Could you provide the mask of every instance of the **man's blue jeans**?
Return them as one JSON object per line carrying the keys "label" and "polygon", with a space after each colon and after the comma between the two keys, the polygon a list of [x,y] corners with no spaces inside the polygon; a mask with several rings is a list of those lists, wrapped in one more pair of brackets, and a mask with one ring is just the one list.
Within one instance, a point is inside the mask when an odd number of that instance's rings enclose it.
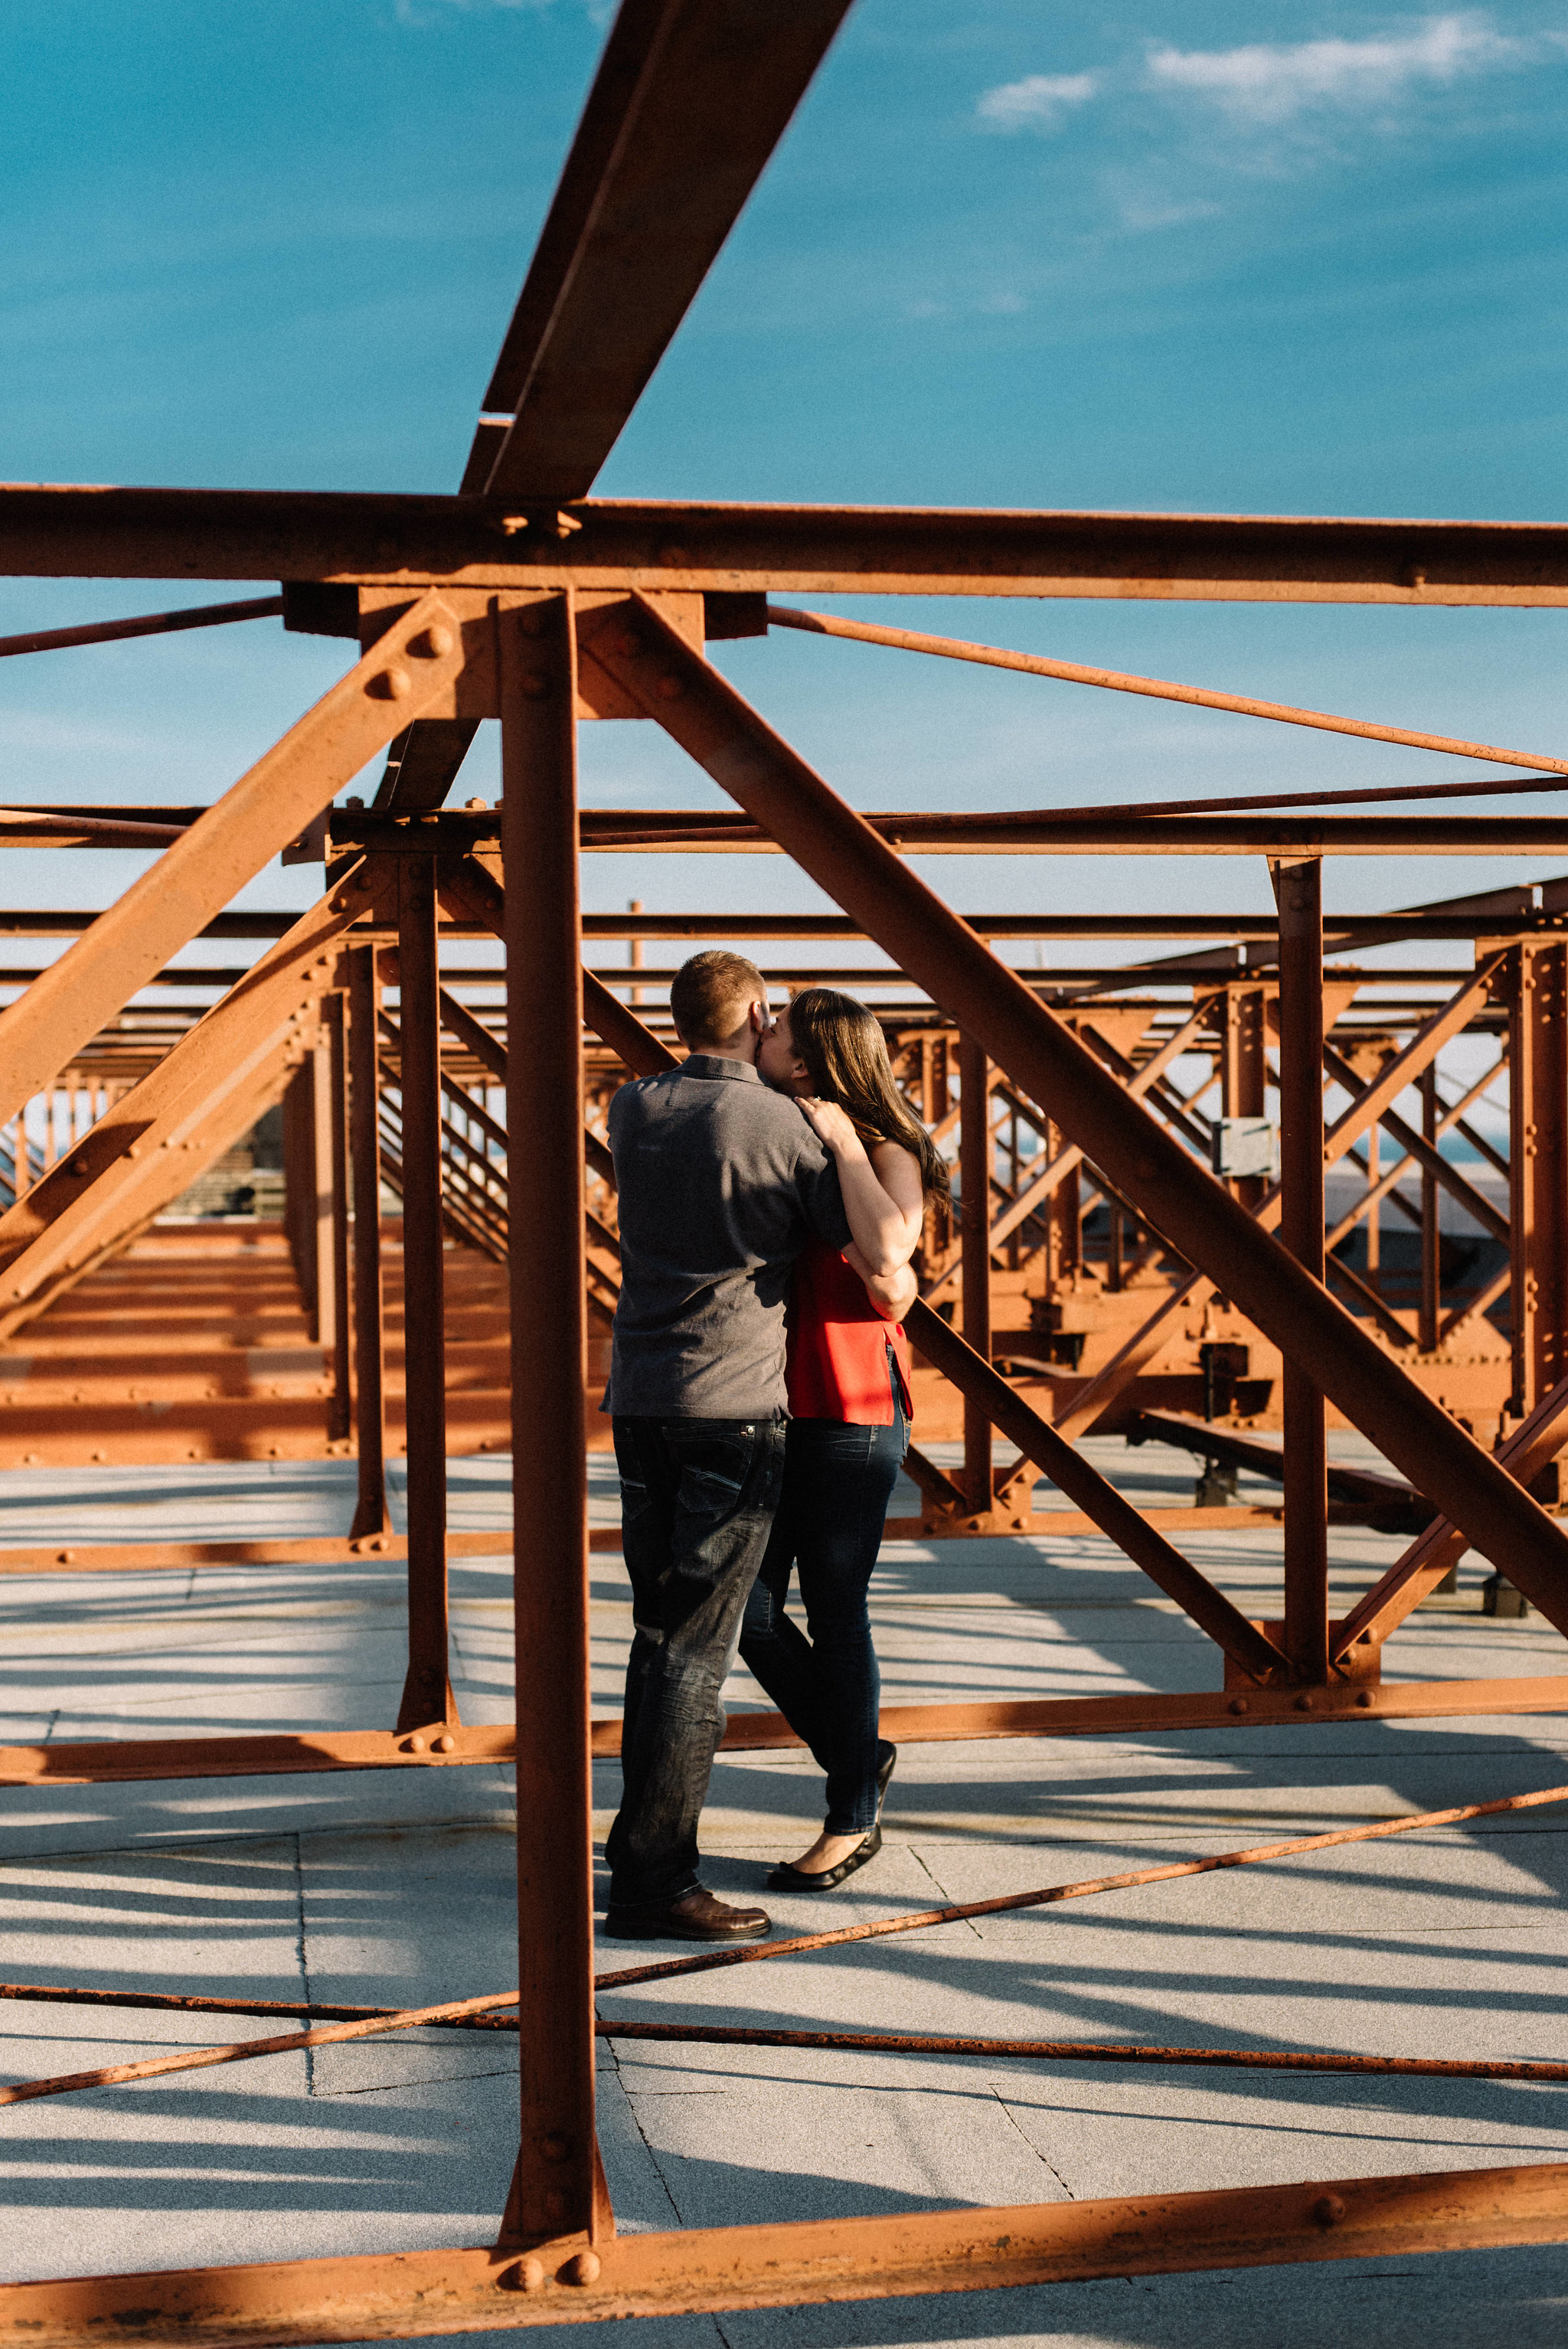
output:
{"label": "man's blue jeans", "polygon": [[780,1496],[787,1423],[615,1416],[613,1429],[622,1490],[624,1554],[633,1589],[634,1631],[626,1680],[622,1744],[623,1803],[606,1842],[614,1909],[661,1909],[697,1885],[697,1825],[725,1719],[719,1694],[735,1659],[741,1616],[767,1543]]}
{"label": "man's blue jeans", "polygon": [[[827,1775],[826,1832],[865,1835],[876,1822],[880,1677],[867,1605],[868,1588],[882,1537],[887,1505],[909,1443],[909,1428],[895,1392],[893,1424],[876,1426],[804,1417],[789,1421],[783,1500],[742,1622],[741,1658]],[[810,1637],[805,1636],[785,1611],[792,1568],[797,1568]]]}

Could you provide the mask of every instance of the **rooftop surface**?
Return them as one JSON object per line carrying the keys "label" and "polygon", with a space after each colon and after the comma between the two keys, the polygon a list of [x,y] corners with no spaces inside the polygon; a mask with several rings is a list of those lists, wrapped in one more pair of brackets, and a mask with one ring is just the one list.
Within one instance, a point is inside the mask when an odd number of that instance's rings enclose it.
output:
{"label": "rooftop surface", "polygon": [[[1568,1806],[601,1996],[602,2013],[634,2020],[1562,2059]],[[1568,2158],[1568,2099],[1554,2086],[639,2044],[601,2042],[600,2131],[620,2228],[632,2231]],[[503,1989],[516,1980],[511,1772],[473,1768],[6,1791],[0,1802],[5,1981],[405,2005]],[[10,2279],[491,2240],[515,2150],[515,2051],[506,2039],[428,2033],[310,2051],[5,2110],[0,2272]],[[899,1757],[880,1858],[835,1894],[768,1899],[779,1930],[798,1932],[1568,1783],[1568,1718],[1549,1716],[913,1745]],[[402,1683],[400,1569],[354,1564],[7,1578],[5,1741],[387,1725]],[[849,2349],[850,2344],[1039,2343],[1054,2349],[1319,2349],[1365,2327],[1384,2349],[1555,2345],[1568,2331],[1568,2248],[1167,2277],[620,2326],[624,2349]],[[887,1547],[872,1593],[888,1702],[1212,1686],[1214,1655],[1178,1612],[1101,1540],[1039,1537]],[[0,1477],[0,1543],[311,1537],[347,1528],[352,1463],[13,1472]],[[820,1819],[820,1785],[808,1758],[778,1753],[720,1756],[705,1823],[706,1877],[719,1893],[755,1899],[768,1866],[805,1847]],[[0,2075],[31,2078],[273,2029],[266,2022],[0,2005]],[[1510,1676],[1559,1670],[1562,1643],[1540,1618],[1484,1619],[1474,1557],[1455,1596],[1428,1604],[1387,1651],[1386,1677]],[[509,1568],[499,1555],[454,1566],[455,1681],[466,1721],[511,1717]],[[1279,1537],[1255,1528],[1181,1544],[1249,1613],[1274,1612]],[[595,1712],[614,1711],[630,1610],[618,1558],[595,1555]],[[1186,1501],[1194,1466],[1177,1451],[1088,1445],[1135,1500]],[[509,1463],[451,1462],[453,1526],[505,1527]],[[1399,1549],[1397,1538],[1335,1528],[1335,1611]],[[597,1765],[596,1836],[614,1815],[616,1766]],[[595,1517],[616,1514],[610,1464],[593,1460]],[[569,2327],[559,2339],[589,2349],[602,2328]],[[604,1969],[649,1953],[605,1943]],[[738,1673],[733,1703],[761,1702]]]}

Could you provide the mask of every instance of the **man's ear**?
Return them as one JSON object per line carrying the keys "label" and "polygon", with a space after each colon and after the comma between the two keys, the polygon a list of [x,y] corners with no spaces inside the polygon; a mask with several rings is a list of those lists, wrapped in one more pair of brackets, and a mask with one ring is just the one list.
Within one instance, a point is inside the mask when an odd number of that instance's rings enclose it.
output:
{"label": "man's ear", "polygon": [[752,1031],[759,1036],[765,1036],[769,1030],[772,1024],[771,1016],[766,1002],[753,999],[748,1008],[749,1024]]}

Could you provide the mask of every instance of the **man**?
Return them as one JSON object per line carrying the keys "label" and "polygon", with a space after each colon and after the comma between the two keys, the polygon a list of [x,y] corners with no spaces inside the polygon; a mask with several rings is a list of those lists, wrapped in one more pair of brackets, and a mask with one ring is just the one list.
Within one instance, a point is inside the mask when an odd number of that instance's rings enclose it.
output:
{"label": "man", "polygon": [[623,1498],[624,1552],[634,1591],[634,1636],[627,1671],[622,1750],[624,1800],[605,1846],[613,1877],[607,1930],[617,1938],[736,1941],[765,1937],[772,1928],[765,1910],[724,1905],[698,1884],[696,1828],[724,1721],[719,1691],[734,1662],[741,1617],[780,1498],[786,1422],[784,1309],[793,1262],[811,1233],[836,1249],[851,1240],[833,1162],[792,1101],[768,1089],[755,1066],[758,1044],[769,1029],[766,985],[755,966],[736,954],[711,950],[687,960],[671,984],[671,1014],[690,1056],[679,1069],[624,1085],[610,1106],[609,1134],[618,1185],[622,1275],[605,1407],[612,1414]]}

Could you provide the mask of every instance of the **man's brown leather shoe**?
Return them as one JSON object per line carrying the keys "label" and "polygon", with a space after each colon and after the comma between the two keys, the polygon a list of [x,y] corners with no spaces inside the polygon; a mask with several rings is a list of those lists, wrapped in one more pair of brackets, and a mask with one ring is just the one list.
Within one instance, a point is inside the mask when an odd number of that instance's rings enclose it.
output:
{"label": "man's brown leather shoe", "polygon": [[765,1910],[757,1907],[736,1907],[723,1903],[700,1886],[686,1893],[661,1909],[641,1910],[610,1908],[603,1928],[608,1937],[627,1940],[676,1940],[710,1942],[729,1942],[762,1939],[771,1934],[771,1920]]}

